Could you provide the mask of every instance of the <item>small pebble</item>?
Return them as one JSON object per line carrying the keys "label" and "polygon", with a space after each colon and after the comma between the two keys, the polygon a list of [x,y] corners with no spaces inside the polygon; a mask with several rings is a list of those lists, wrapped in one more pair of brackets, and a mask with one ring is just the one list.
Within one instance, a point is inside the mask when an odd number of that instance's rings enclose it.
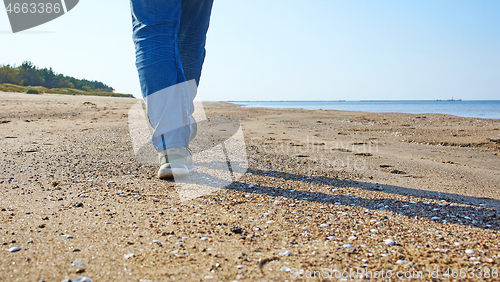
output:
{"label": "small pebble", "polygon": [[244,266],[242,265],[237,265],[238,270],[239,269],[243,269]]}
{"label": "small pebble", "polygon": [[75,282],[91,282],[91,279],[86,277],[80,277],[74,280],[72,281]]}
{"label": "small pebble", "polygon": [[7,250],[10,252],[17,252],[21,250],[17,247],[12,247]]}
{"label": "small pebble", "polygon": [[201,240],[203,241],[207,241],[209,239],[206,237],[202,237]]}
{"label": "small pebble", "polygon": [[328,227],[328,224],[321,224],[320,227]]}
{"label": "small pebble", "polygon": [[395,245],[395,241],[391,239],[386,239],[385,241],[384,239],[384,243],[387,245]]}
{"label": "small pebble", "polygon": [[475,251],[471,249],[468,249],[464,252],[467,254],[474,254],[475,252]]}
{"label": "small pebble", "polygon": [[372,233],[376,233],[379,231],[376,229],[371,229],[370,232]]}
{"label": "small pebble", "polygon": [[237,234],[241,234],[242,232],[242,228],[237,226],[231,226],[230,231]]}
{"label": "small pebble", "polygon": [[79,260],[76,260],[72,262],[73,263],[71,264],[76,266],[77,265],[81,266],[85,264],[83,262]]}
{"label": "small pebble", "polygon": [[292,270],[288,267],[283,267],[282,266],[281,271],[288,272]]}
{"label": "small pebble", "polygon": [[282,256],[289,256],[291,254],[290,251],[286,250],[281,250],[283,251],[280,251],[279,255]]}
{"label": "small pebble", "polygon": [[439,217],[435,216],[430,219],[432,220],[438,220],[441,218]]}
{"label": "small pebble", "polygon": [[356,236],[352,236],[347,239],[350,241],[352,241],[357,239],[357,237]]}
{"label": "small pebble", "polygon": [[350,244],[344,244],[343,247],[346,248],[352,248],[354,247]]}
{"label": "small pebble", "polygon": [[125,253],[124,258],[127,259],[131,258],[135,256],[134,253],[128,253],[130,254],[126,254]]}
{"label": "small pebble", "polygon": [[398,264],[402,264],[405,262],[402,260],[397,260],[396,264],[397,263]]}

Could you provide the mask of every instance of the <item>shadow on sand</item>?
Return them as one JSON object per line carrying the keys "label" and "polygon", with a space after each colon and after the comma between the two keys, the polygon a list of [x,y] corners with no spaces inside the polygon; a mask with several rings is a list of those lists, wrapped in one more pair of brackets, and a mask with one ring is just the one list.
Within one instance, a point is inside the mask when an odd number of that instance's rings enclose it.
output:
{"label": "shadow on sand", "polygon": [[[430,191],[387,185],[325,177],[323,176],[313,177],[274,171],[265,171],[257,169],[249,168],[246,173],[267,177],[299,182],[303,184],[317,184],[332,187],[332,193],[300,191],[259,185],[249,188],[249,182],[244,183],[239,181],[235,182],[224,188],[231,190],[250,193],[261,194],[309,202],[314,202],[344,206],[355,206],[364,208],[371,211],[378,210],[384,210],[393,212],[397,214],[411,218],[415,217],[426,218],[432,220],[454,224],[465,225],[487,229],[500,230],[500,201],[493,199]],[[381,197],[376,199],[363,198],[343,194],[341,190],[333,191],[333,188],[351,187],[384,193],[395,194],[420,198],[422,201],[399,200]],[[439,203],[431,203],[424,201],[428,199],[439,201]],[[197,165],[208,166],[208,163],[197,163]],[[298,190],[301,185],[297,184]]]}

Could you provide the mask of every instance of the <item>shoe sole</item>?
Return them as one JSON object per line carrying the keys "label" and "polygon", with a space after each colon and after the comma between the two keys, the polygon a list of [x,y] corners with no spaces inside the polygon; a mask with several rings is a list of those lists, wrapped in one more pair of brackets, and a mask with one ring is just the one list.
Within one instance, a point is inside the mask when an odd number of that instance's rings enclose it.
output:
{"label": "shoe sole", "polygon": [[171,179],[175,177],[185,177],[189,176],[191,172],[195,171],[195,166],[189,167],[188,165],[187,170],[183,168],[174,168],[160,169],[158,172],[158,178],[161,179],[167,179],[167,178]]}
{"label": "shoe sole", "polygon": [[186,177],[190,175],[190,171],[182,168],[169,168],[171,169],[167,169],[158,171],[158,178],[161,179],[172,179],[175,177]]}

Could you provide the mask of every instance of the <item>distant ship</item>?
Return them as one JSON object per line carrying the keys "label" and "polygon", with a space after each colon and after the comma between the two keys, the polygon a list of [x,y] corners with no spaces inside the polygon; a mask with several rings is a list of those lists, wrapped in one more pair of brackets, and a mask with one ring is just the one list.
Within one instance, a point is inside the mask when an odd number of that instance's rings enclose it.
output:
{"label": "distant ship", "polygon": [[[445,101],[462,101],[462,99],[458,99],[456,100],[452,97],[452,98]],[[435,101],[444,101],[439,99],[438,99]]]}

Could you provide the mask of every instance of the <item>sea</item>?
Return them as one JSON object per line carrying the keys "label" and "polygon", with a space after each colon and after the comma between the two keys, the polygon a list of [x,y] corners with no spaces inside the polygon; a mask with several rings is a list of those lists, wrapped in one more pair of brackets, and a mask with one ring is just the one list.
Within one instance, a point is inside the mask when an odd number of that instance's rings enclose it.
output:
{"label": "sea", "polygon": [[243,105],[247,107],[287,108],[307,109],[312,110],[322,109],[327,110],[358,111],[365,112],[388,113],[405,113],[418,114],[433,113],[446,114],[464,117],[468,117],[494,119],[500,119],[500,100],[375,100],[353,101],[344,101],[339,101],[226,101],[228,102]]}

